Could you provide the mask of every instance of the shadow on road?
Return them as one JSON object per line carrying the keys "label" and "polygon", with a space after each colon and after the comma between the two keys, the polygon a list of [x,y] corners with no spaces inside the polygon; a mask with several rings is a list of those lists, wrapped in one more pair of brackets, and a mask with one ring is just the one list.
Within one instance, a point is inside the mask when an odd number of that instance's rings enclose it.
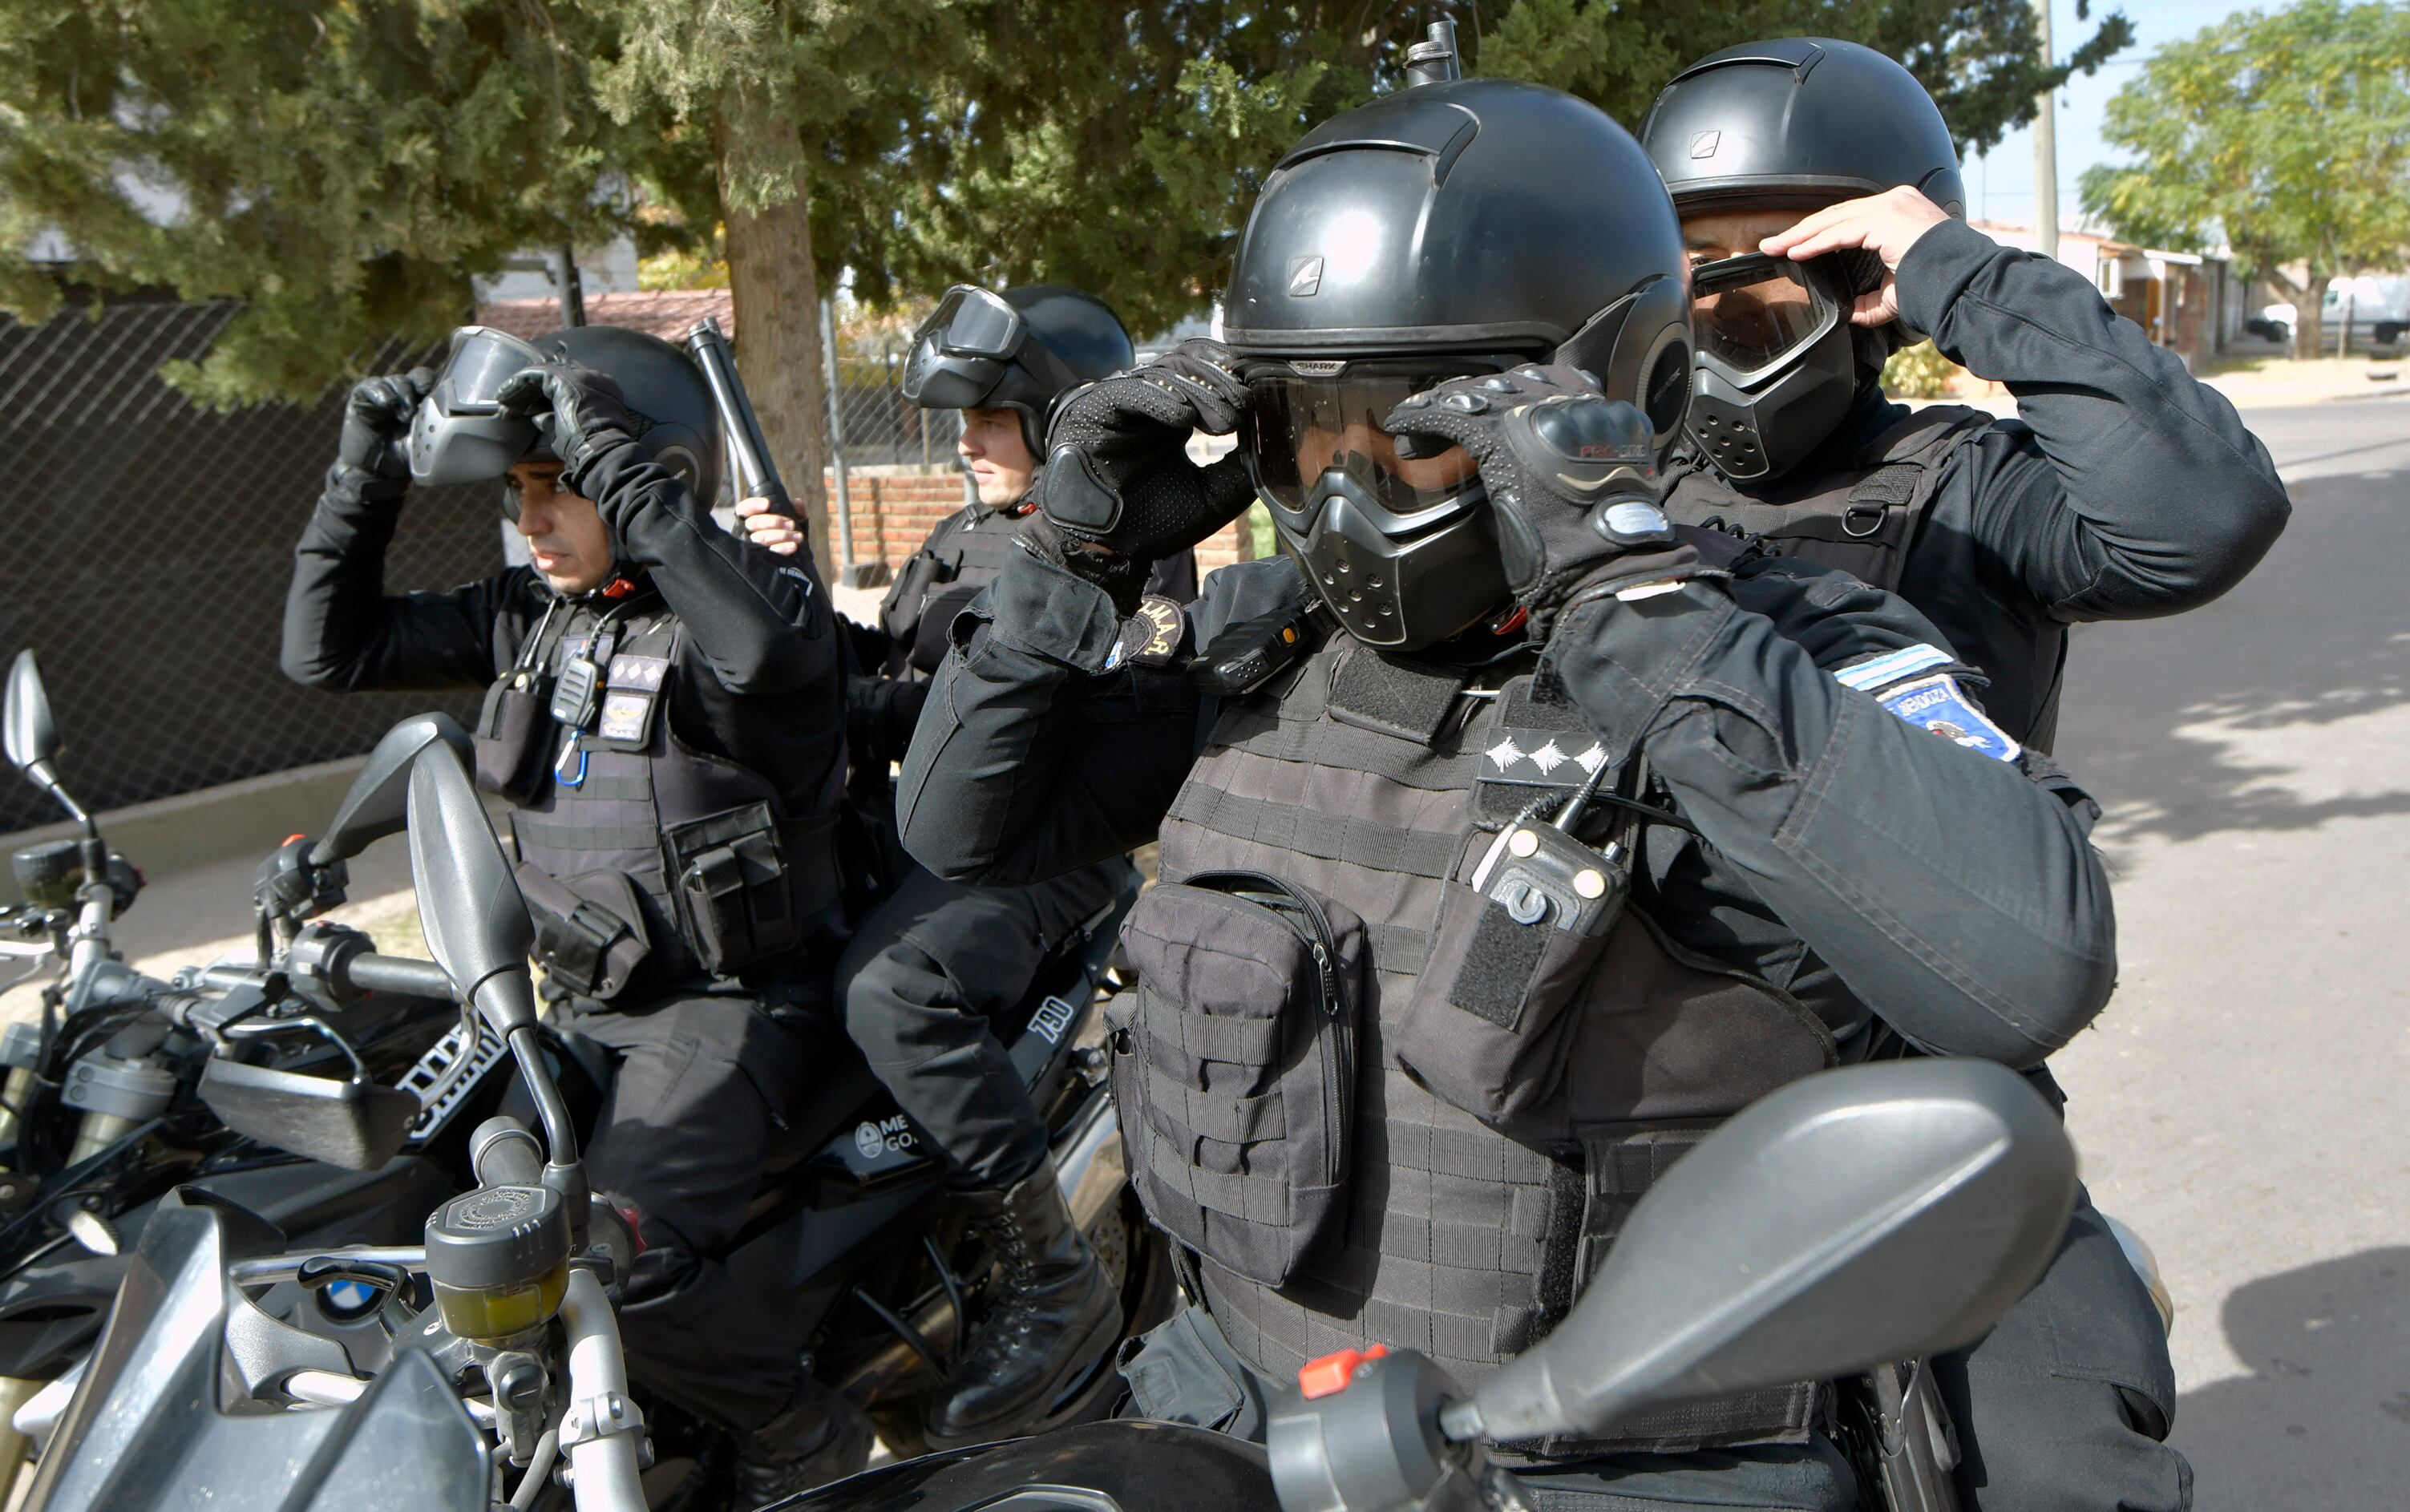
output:
{"label": "shadow on road", "polygon": [[2410,813],[2410,778],[2389,778],[2410,768],[2390,761],[2381,791],[2320,794],[2302,792],[2293,768],[2251,754],[2260,733],[2327,725],[2410,703],[2410,597],[2403,579],[2410,556],[2410,493],[2398,472],[2316,478],[2290,487],[2296,507],[2287,532],[2255,574],[2210,609],[2170,619],[2078,628],[2071,648],[2059,750],[2109,810],[2099,836],[2110,842],[2149,834],[2183,840],[2224,830],[2304,830],[2333,819]]}
{"label": "shadow on road", "polygon": [[2399,1506],[2402,1483],[2410,1474],[2410,1248],[2388,1246],[2248,1282],[2227,1299],[2220,1318],[2230,1345],[2252,1374],[2199,1388],[2180,1398],[2172,1439],[2193,1461],[2199,1508]]}

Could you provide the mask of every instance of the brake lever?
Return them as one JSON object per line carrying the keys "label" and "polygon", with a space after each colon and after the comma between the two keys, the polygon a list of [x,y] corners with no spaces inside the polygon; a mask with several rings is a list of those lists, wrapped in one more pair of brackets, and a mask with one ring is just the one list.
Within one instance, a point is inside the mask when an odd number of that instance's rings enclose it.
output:
{"label": "brake lever", "polygon": [[344,1054],[353,1067],[353,1083],[367,1083],[372,1080],[363,1060],[356,1049],[342,1034],[315,1014],[303,1014],[288,1018],[270,1020],[248,1017],[223,1025],[221,1034],[228,1041],[267,1037],[296,1029],[312,1029]]}

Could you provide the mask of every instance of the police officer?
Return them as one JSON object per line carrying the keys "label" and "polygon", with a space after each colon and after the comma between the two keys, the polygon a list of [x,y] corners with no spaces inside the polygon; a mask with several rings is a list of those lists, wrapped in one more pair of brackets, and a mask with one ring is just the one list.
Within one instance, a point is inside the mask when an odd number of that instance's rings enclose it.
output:
{"label": "police officer", "polygon": [[[1115,1343],[1123,1317],[1111,1282],[1077,1229],[1053,1171],[1045,1126],[993,1026],[1025,996],[1040,968],[1071,932],[1137,885],[1131,863],[1118,854],[1024,888],[975,888],[943,880],[907,861],[889,897],[865,917],[838,967],[847,1029],[878,1076],[947,1163],[955,1193],[998,1253],[998,1291],[951,1379],[928,1403],[923,1433],[936,1447],[997,1439],[1040,1427],[1045,1410]],[[1066,391],[1131,365],[1130,339],[1107,305],[1083,291],[1044,284],[994,293],[966,284],[951,289],[916,332],[903,387],[908,402],[964,411],[960,450],[980,497],[940,523],[899,573],[873,627],[855,632],[856,654],[889,675],[854,678],[849,689],[849,734],[858,795],[883,816],[891,811],[890,763],[902,757],[946,647],[946,627],[1014,554],[1018,524],[1036,507],[1031,489],[1049,413]],[[800,527],[760,499],[738,504],[751,540],[781,555],[801,549]],[[1183,551],[1159,564],[1153,587],[1185,592],[1149,599],[1165,624],[1194,593],[1194,557]]]}
{"label": "police officer", "polygon": [[[1124,1363],[1140,1411],[1260,1433],[1262,1389],[1324,1352],[1377,1342],[1423,1349],[1471,1383],[1559,1322],[1633,1199],[1705,1127],[1788,1080],[1868,1053],[1879,1023],[1932,1049],[2032,1065],[2091,1019],[2114,972],[2106,880],[2084,837],[2095,809],[2066,778],[1982,718],[1969,672],[1903,602],[1832,572],[1667,527],[1653,506],[1653,437],[1679,426],[1691,365],[1684,256],[1673,211],[1638,145],[1592,107],[1527,84],[1460,80],[1427,48],[1416,85],[1315,128],[1271,173],[1247,224],[1227,297],[1227,348],[1200,342],[1074,396],[1056,416],[1032,542],[961,622],[904,769],[906,845],[941,875],[1015,882],[1117,850],[1161,826],[1163,879],[1124,931],[1142,985],[1115,1005],[1112,1064],[1133,1175],[1154,1216],[1196,1252],[1196,1300]],[[1853,1507],[1852,1475],[1820,1428],[1823,1388],[1807,1382],[1651,1416],[1602,1439],[1517,1447],[1546,1505]],[[1125,634],[1147,560],[1206,534],[1260,495],[1286,553],[1217,573],[1166,653]],[[1199,469],[1182,449],[1195,427],[1241,434],[1239,455]]]}
{"label": "police officer", "polygon": [[[1905,67],[1865,46],[1821,38],[1793,38],[1733,48],[1703,59],[1676,78],[1656,101],[1641,135],[1679,211],[1695,270],[1697,385],[1666,510],[1678,522],[1719,521],[1903,594],[1991,679],[1987,708],[2013,736],[2048,749],[2054,743],[2068,624],[2171,614],[2204,604],[2236,584],[2273,545],[2290,508],[2269,455],[2225,398],[2191,377],[2180,358],[2117,316],[2088,281],[2053,259],[2000,246],[1967,223],[1957,154],[1938,107]],[[1882,395],[1880,368],[1909,332],[1928,332],[1941,353],[2015,394],[2019,418],[2004,422],[1960,405],[1909,412]]]}
{"label": "police officer", "polygon": [[[511,803],[513,838],[557,1023],[608,1048],[617,1071],[586,1156],[596,1185],[633,1214],[645,1247],[627,1284],[621,1326],[636,1377],[651,1390],[740,1435],[739,1500],[750,1507],[861,1467],[869,1447],[867,1418],[804,1374],[801,1341],[780,1333],[777,1295],[755,1295],[719,1262],[743,1223],[774,1131],[793,1110],[819,1052],[810,1026],[829,1017],[827,974],[843,932],[835,839],[845,768],[841,643],[811,559],[773,560],[719,530],[704,512],[719,480],[721,429],[699,368],[675,347],[639,332],[589,326],[528,342],[475,327],[457,333],[445,369],[364,382],[349,400],[340,453],[298,551],[284,623],[283,666],[296,681],[328,690],[481,688],[487,691],[475,738],[478,783]],[[428,482],[501,481],[504,512],[528,544],[531,563],[446,592],[385,593],[384,558],[413,475]]]}
{"label": "police officer", "polygon": [[[1111,307],[1091,293],[1063,285],[1038,284],[995,292],[972,285],[954,285],[916,330],[901,390],[907,401],[922,408],[959,410],[963,428],[956,450],[979,497],[941,521],[897,572],[872,627],[853,627],[857,659],[886,676],[858,683],[849,690],[849,737],[856,767],[875,771],[883,788],[889,762],[901,757],[946,647],[945,627],[991,581],[1012,549],[1018,523],[1036,509],[1035,488],[1048,418],[1059,400],[1081,383],[1096,381],[1131,366],[1133,342]],[[799,524],[762,499],[747,499],[735,507],[752,542],[785,555],[797,551],[804,539]],[[1179,605],[1196,599],[1198,574],[1193,551],[1182,549],[1156,562],[1147,589]]]}
{"label": "police officer", "polygon": [[[2209,602],[2249,572],[2282,531],[2290,508],[2268,454],[2226,400],[2112,310],[2087,281],[2054,260],[2003,247],[1966,224],[1958,162],[1943,118],[1924,87],[1894,60],[1851,42],[1795,37],[1736,48],[1706,57],[1677,77],[1656,102],[1641,137],[1673,195],[1693,265],[1698,385],[1665,505],[1674,519],[1748,531],[1783,554],[1836,564],[1909,599],[1991,680],[1986,706],[2011,735],[2045,749],[2054,744],[2069,623],[2170,614]],[[2084,1199],[2065,1251],[2043,1282],[1979,1347],[1937,1360],[1936,1375],[1967,1447],[1957,1478],[1967,1505],[2167,1508],[2189,1505],[2189,1469],[2166,1445],[2174,1385],[2163,1334],[2102,1219]],[[1907,339],[1903,329],[1929,332],[1942,353],[2016,394],[2019,418],[2004,422],[1960,405],[1906,411],[1880,392],[1882,360]]]}

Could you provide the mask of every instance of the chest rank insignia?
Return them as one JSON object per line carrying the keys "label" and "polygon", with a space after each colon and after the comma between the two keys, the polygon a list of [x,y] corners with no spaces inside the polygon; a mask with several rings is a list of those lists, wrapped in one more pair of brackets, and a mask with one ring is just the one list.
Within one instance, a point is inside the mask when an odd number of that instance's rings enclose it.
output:
{"label": "chest rank insignia", "polygon": [[1126,621],[1106,662],[1108,671],[1125,662],[1154,667],[1167,666],[1180,650],[1186,627],[1185,614],[1175,601],[1159,594],[1146,594],[1141,600],[1135,614]]}

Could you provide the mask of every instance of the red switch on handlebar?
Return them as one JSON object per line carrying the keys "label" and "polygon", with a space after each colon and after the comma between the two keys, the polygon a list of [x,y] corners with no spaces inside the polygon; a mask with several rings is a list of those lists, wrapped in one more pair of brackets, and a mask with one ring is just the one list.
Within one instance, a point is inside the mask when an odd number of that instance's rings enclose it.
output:
{"label": "red switch on handlebar", "polygon": [[1308,1401],[1333,1394],[1347,1387],[1360,1364],[1386,1357],[1386,1345],[1375,1344],[1360,1351],[1351,1348],[1311,1360],[1299,1369],[1299,1381],[1302,1394]]}

